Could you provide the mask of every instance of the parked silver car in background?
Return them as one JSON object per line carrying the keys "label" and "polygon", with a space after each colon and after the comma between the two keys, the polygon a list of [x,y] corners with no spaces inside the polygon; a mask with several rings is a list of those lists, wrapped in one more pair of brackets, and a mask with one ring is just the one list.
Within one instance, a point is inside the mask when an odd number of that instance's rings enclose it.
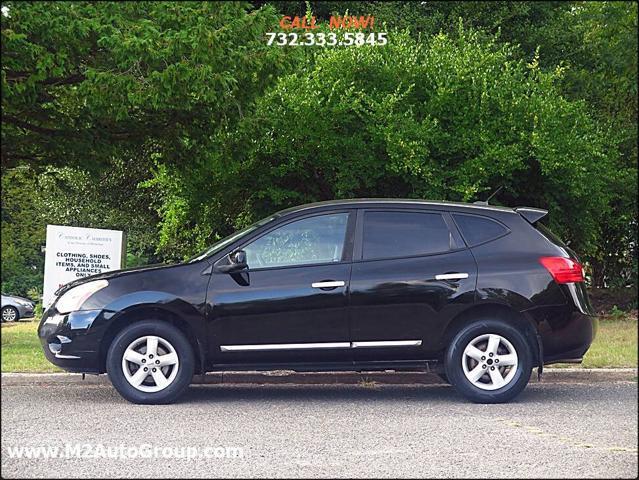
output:
{"label": "parked silver car in background", "polygon": [[35,304],[31,300],[21,297],[2,294],[1,297],[1,318],[2,322],[13,321],[17,321],[22,318],[34,317]]}

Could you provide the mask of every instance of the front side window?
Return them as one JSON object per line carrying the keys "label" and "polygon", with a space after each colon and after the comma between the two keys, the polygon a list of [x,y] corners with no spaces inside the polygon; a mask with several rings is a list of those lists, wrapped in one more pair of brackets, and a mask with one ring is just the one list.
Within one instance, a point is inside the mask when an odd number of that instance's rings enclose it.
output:
{"label": "front side window", "polygon": [[257,239],[243,248],[246,253],[248,266],[252,269],[258,268],[277,267],[324,263],[341,261],[343,253],[349,213],[338,213],[336,214],[319,215],[291,222],[268,233]]}
{"label": "front side window", "polygon": [[369,211],[365,213],[363,228],[363,259],[368,260],[373,259],[414,256],[445,252],[451,249],[453,241],[448,227],[441,214],[431,213],[405,212],[390,211],[380,212]]}
{"label": "front side window", "polygon": [[251,225],[220,240],[200,254],[190,259],[189,262],[194,262],[199,261],[220,251],[229,245],[254,231],[259,228],[269,223],[277,218],[276,216],[272,216],[263,219]]}

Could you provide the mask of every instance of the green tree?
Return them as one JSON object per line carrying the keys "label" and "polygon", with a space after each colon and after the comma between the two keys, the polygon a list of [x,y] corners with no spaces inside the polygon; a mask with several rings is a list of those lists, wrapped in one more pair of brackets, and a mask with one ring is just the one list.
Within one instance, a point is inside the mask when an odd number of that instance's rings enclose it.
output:
{"label": "green tree", "polygon": [[[153,249],[158,243],[147,234],[148,222],[136,215],[99,214],[105,208],[117,208],[116,202],[98,203],[111,193],[112,175],[122,176],[117,186],[128,185],[139,207],[143,199],[162,214],[163,225],[171,223],[175,197],[150,188],[139,190],[136,185],[152,177],[152,168],[159,172],[176,169],[184,173],[196,170],[199,164],[221,158],[218,149],[222,140],[268,85],[293,63],[297,53],[267,46],[264,34],[278,23],[272,7],[254,9],[248,2],[113,2],[96,4],[87,2],[8,2],[9,15],[2,17],[2,170],[23,164],[31,165],[37,174],[43,173],[44,186],[61,196],[49,202],[49,215],[65,223],[116,227],[124,224],[123,219],[139,219],[141,223],[129,224],[130,240],[146,238]],[[159,256],[136,250],[140,258],[183,258],[187,249],[181,244],[165,247]],[[215,224],[199,225],[181,217],[180,231],[214,231]],[[211,204],[206,192],[191,192],[193,202],[202,197],[205,205]],[[123,199],[128,194],[119,189]]]}
{"label": "green tree", "polygon": [[121,230],[126,233],[127,252],[126,267],[163,261],[162,257],[157,255],[157,225],[159,220],[156,211],[158,201],[144,190],[138,188],[138,183],[147,179],[149,166],[143,157],[134,162],[114,161],[110,169],[99,172],[89,172],[69,167],[47,167],[37,178],[37,189],[29,194],[37,198],[42,210],[40,217],[41,223]]}
{"label": "green tree", "polygon": [[415,3],[401,2],[347,2],[275,2],[281,13],[302,15],[306,3],[310,3],[313,13],[324,20],[331,14],[370,14],[375,16],[378,29],[408,29],[415,38],[425,40],[440,32],[455,37],[460,19],[467,28],[477,29],[513,46],[512,54],[518,58],[528,60],[536,56],[541,71],[551,72],[560,64],[563,74],[556,78],[555,85],[562,94],[571,100],[585,100],[591,117],[608,136],[607,143],[620,152],[613,156],[614,163],[606,174],[609,178],[609,197],[610,214],[604,222],[599,222],[598,246],[589,250],[589,258],[594,267],[594,284],[599,285],[625,285],[630,281],[636,283],[637,273],[637,119],[637,2],[509,2],[505,1],[457,2],[432,1]]}
{"label": "green tree", "polygon": [[[636,279],[637,237],[637,3],[629,2],[433,2],[120,2],[5,2],[10,14],[2,17],[2,176],[28,165],[43,196],[45,221],[127,229],[133,262],[182,259],[254,218],[290,204],[325,198],[374,195],[474,199],[503,183],[507,188],[500,198],[507,204],[523,203],[550,207],[555,226],[589,257],[598,284]],[[337,49],[267,47],[264,32],[278,30],[279,14],[302,15],[309,9],[323,20],[333,13],[374,14],[377,28],[392,32],[388,47]],[[33,197],[17,196],[9,186],[2,199],[28,211]],[[14,257],[17,272],[26,255],[3,255],[3,266]],[[37,235],[31,235],[30,251],[39,250]],[[18,232],[20,215],[11,217]],[[3,212],[3,232],[10,222]],[[9,252],[16,246],[3,241]]]}
{"label": "green tree", "polygon": [[2,185],[1,220],[1,280],[3,293],[26,296],[31,295],[30,291],[34,288],[41,291],[43,275],[44,254],[40,251],[45,242],[45,226],[41,220],[42,206],[38,198],[31,193],[36,191],[37,180],[33,171],[28,167],[22,167],[3,173],[1,181]]}
{"label": "green tree", "polygon": [[133,158],[141,151],[160,152],[164,162],[184,163],[191,160],[194,151],[206,144],[216,130],[226,128],[234,121],[281,69],[286,55],[284,50],[266,47],[263,34],[277,24],[273,9],[269,7],[251,11],[248,2],[110,2],[106,3],[76,2],[10,2],[8,16],[2,16],[2,166],[7,167],[27,161],[35,165],[80,165],[91,168],[107,165],[110,157]]}
{"label": "green tree", "polygon": [[396,32],[387,48],[371,47],[327,51],[318,56],[312,69],[283,77],[259,102],[254,116],[246,119],[241,126],[249,151],[236,166],[245,182],[238,196],[246,200],[229,204],[259,215],[304,201],[363,196],[380,196],[432,198],[469,201],[483,196],[500,185],[506,186],[502,200],[509,205],[524,204],[550,208],[553,226],[573,241],[577,249],[591,256],[597,249],[603,223],[610,212],[610,181],[608,174],[618,153],[613,142],[588,114],[585,103],[566,100],[557,88],[563,73],[561,69],[544,73],[535,59],[528,64],[516,56],[512,47],[488,39],[476,32],[462,29],[454,36],[439,34],[426,44]]}
{"label": "green tree", "polygon": [[5,170],[2,177],[2,292],[37,297],[32,292],[42,291],[44,254],[41,250],[46,240],[46,225],[51,224],[124,230],[127,235],[127,267],[157,262],[164,259],[156,254],[158,220],[153,203],[149,203],[147,192],[137,188],[137,182],[148,176],[148,166],[140,161],[131,163],[117,162],[107,171],[101,173],[89,172],[69,167],[47,167],[38,175],[31,167],[23,166]]}
{"label": "green tree", "polygon": [[575,4],[570,8],[551,18],[538,33],[539,49],[547,64],[560,63],[566,66],[565,75],[561,82],[561,89],[568,98],[585,100],[597,121],[608,130],[620,152],[613,167],[607,174],[610,178],[610,198],[611,214],[601,226],[602,232],[598,247],[591,257],[594,267],[594,284],[601,286],[605,284],[623,286],[631,279],[637,279],[637,164],[638,160],[637,151],[637,83],[637,2],[586,2]]}

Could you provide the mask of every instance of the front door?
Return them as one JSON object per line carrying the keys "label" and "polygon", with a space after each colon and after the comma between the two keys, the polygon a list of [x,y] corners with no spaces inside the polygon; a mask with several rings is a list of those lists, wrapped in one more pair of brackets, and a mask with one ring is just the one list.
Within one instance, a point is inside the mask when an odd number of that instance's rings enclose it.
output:
{"label": "front door", "polygon": [[214,273],[209,286],[209,301],[213,311],[208,325],[209,347],[214,365],[301,363],[342,362],[351,360],[347,305],[355,214],[348,210],[296,218],[275,226],[240,248],[246,252],[248,270],[237,273]]}

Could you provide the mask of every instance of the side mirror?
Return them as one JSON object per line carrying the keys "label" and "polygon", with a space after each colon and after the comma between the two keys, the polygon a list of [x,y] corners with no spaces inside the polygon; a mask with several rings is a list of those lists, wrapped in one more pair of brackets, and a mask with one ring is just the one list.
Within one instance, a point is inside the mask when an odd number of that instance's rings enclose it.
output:
{"label": "side mirror", "polygon": [[226,262],[216,265],[216,271],[224,273],[232,273],[247,269],[248,265],[246,259],[246,253],[242,250],[238,250],[227,255],[224,259]]}

